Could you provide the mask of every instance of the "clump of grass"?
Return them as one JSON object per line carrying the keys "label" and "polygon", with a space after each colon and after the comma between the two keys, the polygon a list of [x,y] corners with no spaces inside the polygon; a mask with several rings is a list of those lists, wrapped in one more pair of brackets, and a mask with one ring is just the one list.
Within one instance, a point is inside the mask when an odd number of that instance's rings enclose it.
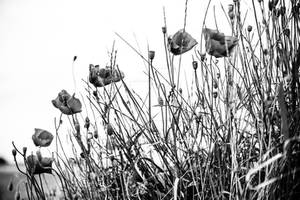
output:
{"label": "clump of grass", "polygon": [[[150,51],[146,57],[119,35],[120,39],[126,42],[148,65],[148,98],[142,98],[127,86],[124,76],[117,65],[117,51],[113,48],[111,52],[109,65],[104,69],[90,67],[90,80],[83,83],[86,85],[85,108],[91,110],[91,114],[85,117],[81,112],[81,102],[73,96],[68,96],[72,101],[63,100],[58,104],[68,111],[55,120],[56,136],[56,151],[53,156],[54,167],[50,167],[60,180],[65,199],[224,199],[296,199],[300,190],[299,173],[299,122],[299,69],[300,63],[299,30],[299,3],[295,1],[271,1],[267,4],[262,1],[251,1],[255,24],[247,25],[247,15],[241,12],[241,2],[235,0],[228,8],[228,12],[222,7],[232,29],[232,36],[227,37],[218,30],[205,29],[205,38],[207,54],[202,53],[205,45],[196,46],[190,65],[193,75],[191,82],[187,81],[186,90],[179,84],[181,60],[185,52],[190,51],[196,44],[186,30],[186,16],[183,29],[177,33],[176,39],[169,37],[166,23],[162,30],[168,74],[162,74],[155,66],[155,51]],[[35,176],[28,168],[22,173],[27,177],[28,199],[47,199],[42,183],[37,181]],[[68,119],[70,130],[69,139],[72,145],[68,147],[64,146],[60,138],[63,117]],[[22,153],[15,146],[14,157],[18,153],[22,155],[27,166],[26,153]],[[65,151],[69,147],[74,155],[68,155]],[[157,102],[153,101],[153,94],[157,95]],[[179,60],[178,66],[174,60]],[[211,12],[208,5],[207,12]]]}

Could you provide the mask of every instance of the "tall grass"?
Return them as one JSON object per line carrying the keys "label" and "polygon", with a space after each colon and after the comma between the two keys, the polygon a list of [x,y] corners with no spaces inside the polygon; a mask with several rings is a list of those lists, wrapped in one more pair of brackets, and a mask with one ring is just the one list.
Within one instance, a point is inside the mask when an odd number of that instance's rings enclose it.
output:
{"label": "tall grass", "polygon": [[[103,87],[95,87],[88,81],[83,81],[86,87],[85,108],[91,110],[89,117],[82,114],[64,115],[55,120],[56,134],[56,151],[53,155],[55,169],[52,173],[56,173],[60,180],[64,199],[186,199],[298,199],[300,188],[299,170],[300,156],[299,141],[300,117],[299,106],[300,94],[299,75],[300,57],[299,36],[300,32],[299,21],[300,2],[296,1],[251,1],[255,24],[248,25],[246,13],[241,13],[240,5],[242,1],[235,0],[227,13],[226,8],[222,7],[231,25],[232,35],[240,39],[230,57],[218,58],[203,53],[204,46],[201,42],[195,49],[190,65],[193,75],[192,80],[186,84],[179,84],[181,59],[184,54],[175,56],[169,51],[167,25],[162,28],[165,53],[165,66],[168,70],[168,74],[162,74],[155,65],[155,54],[150,50],[148,55],[143,55],[118,34],[118,37],[129,45],[148,65],[148,73],[149,85],[147,98],[141,97],[127,86],[126,77],[119,83],[113,83]],[[38,178],[27,171],[22,172],[28,177],[27,189],[29,199],[48,199]],[[66,125],[61,119],[69,119],[69,139],[73,144],[67,148],[61,141],[61,126]],[[116,51],[113,47],[110,58],[110,69],[118,70]],[[64,151],[69,147],[74,155],[70,156]],[[26,154],[15,148],[26,159]],[[213,12],[208,5],[207,12]]]}

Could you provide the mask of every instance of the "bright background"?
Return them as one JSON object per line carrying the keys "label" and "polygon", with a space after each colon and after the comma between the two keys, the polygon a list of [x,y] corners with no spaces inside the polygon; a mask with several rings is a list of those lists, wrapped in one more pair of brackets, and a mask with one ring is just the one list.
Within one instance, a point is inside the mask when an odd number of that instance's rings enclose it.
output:
{"label": "bright background", "polygon": [[[183,27],[185,0],[150,0],[146,1],[136,0],[111,0],[107,1],[85,0],[0,0],[0,156],[12,161],[11,151],[12,147],[11,141],[15,141],[18,147],[28,146],[30,152],[35,150],[31,138],[35,128],[42,128],[54,133],[54,117],[59,117],[59,111],[53,107],[51,100],[55,98],[61,89],[65,89],[71,93],[75,92],[72,74],[72,60],[75,54],[78,58],[74,66],[78,91],[83,85],[80,79],[88,77],[88,64],[99,64],[103,67],[109,62],[108,54],[115,39],[118,52],[118,63],[120,68],[125,74],[125,81],[137,91],[143,93],[147,78],[144,72],[146,68],[140,58],[113,33],[116,32],[123,36],[135,47],[139,46],[142,52],[147,56],[147,43],[151,50],[156,50],[155,65],[164,72],[165,71],[164,62],[165,61],[161,28],[163,24],[163,6],[165,6],[167,19],[168,33],[172,34]],[[187,26],[186,30],[200,43],[203,18],[209,0],[190,0],[188,6]],[[230,35],[230,28],[221,7],[221,2],[226,11],[229,3],[233,0],[213,0],[206,23],[208,27],[215,28],[213,17],[212,6],[216,5],[216,16],[219,29]],[[193,51],[183,55],[183,72],[192,72],[191,59]]]}

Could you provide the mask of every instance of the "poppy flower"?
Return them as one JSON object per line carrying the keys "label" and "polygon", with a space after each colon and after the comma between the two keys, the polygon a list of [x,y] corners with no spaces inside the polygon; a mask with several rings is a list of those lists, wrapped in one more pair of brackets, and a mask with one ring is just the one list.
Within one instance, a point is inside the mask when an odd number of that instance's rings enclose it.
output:
{"label": "poppy flower", "polygon": [[53,162],[52,158],[46,158],[48,157],[43,158],[42,157],[40,161],[37,156],[33,155],[29,155],[26,160],[27,162],[28,170],[31,175],[46,173],[52,174],[52,162]]}
{"label": "poppy flower", "polygon": [[229,56],[238,42],[238,38],[231,36],[225,36],[224,33],[219,32],[219,31],[206,28],[204,28],[203,31],[204,36],[205,40],[205,45],[207,53],[217,58]]}
{"label": "poppy flower", "polygon": [[168,39],[169,47],[170,51],[175,55],[179,55],[184,53],[192,49],[197,43],[197,42],[190,34],[186,32],[181,29],[173,35],[173,37]]}
{"label": "poppy flower", "polygon": [[53,139],[53,135],[49,132],[45,130],[41,129],[35,128],[35,132],[32,136],[33,143],[37,146],[44,147],[46,147],[50,145]]}
{"label": "poppy flower", "polygon": [[81,112],[82,105],[79,99],[75,98],[75,94],[74,94],[71,96],[66,90],[62,90],[58,95],[55,100],[52,100],[52,104],[57,108],[64,114],[69,115],[75,114]]}
{"label": "poppy flower", "polygon": [[93,84],[96,87],[102,87],[110,84],[114,82],[117,82],[124,78],[124,76],[123,72],[119,71],[120,70],[109,68],[111,67],[100,68],[99,65],[96,65],[90,64],[89,73],[89,82]]}

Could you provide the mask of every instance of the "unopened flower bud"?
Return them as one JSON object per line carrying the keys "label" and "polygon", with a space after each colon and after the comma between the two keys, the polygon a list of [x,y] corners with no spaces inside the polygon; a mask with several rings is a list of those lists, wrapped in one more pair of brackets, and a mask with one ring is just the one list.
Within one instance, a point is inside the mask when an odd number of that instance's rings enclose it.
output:
{"label": "unopened flower bud", "polygon": [[164,102],[162,98],[160,97],[158,97],[158,102],[159,106],[163,106]]}
{"label": "unopened flower bud", "polygon": [[149,51],[149,55],[148,55],[150,60],[153,60],[155,56],[155,51]]}
{"label": "unopened flower bud", "polygon": [[231,12],[228,12],[228,15],[231,20],[233,20],[235,15],[234,15],[233,11],[229,11]]}
{"label": "unopened flower bud", "polygon": [[74,126],[75,126],[76,133],[79,134],[80,134],[80,125],[77,121]]}
{"label": "unopened flower bud", "polygon": [[107,134],[110,136],[114,134],[114,131],[112,126],[110,125],[112,124],[107,124]]}
{"label": "unopened flower bud", "polygon": [[215,91],[214,93],[213,91],[213,97],[216,98],[217,98],[218,94],[219,93]]}
{"label": "unopened flower bud", "polygon": [[200,53],[200,57],[202,62],[205,60],[206,54],[204,53]]}
{"label": "unopened flower bud", "polygon": [[249,32],[253,31],[252,30],[252,26],[250,25],[248,25],[247,30]]}
{"label": "unopened flower bud", "polygon": [[12,155],[15,157],[17,155],[17,151],[14,149],[12,149]]}
{"label": "unopened flower bud", "polygon": [[37,157],[40,162],[42,161],[42,155],[40,150],[37,150],[36,153]]}
{"label": "unopened flower bud", "polygon": [[192,63],[194,71],[195,70],[197,70],[198,66],[198,62],[197,61],[193,61]]}
{"label": "unopened flower bud", "polygon": [[167,30],[165,26],[161,28],[163,29],[162,30],[163,34],[166,34]]}
{"label": "unopened flower bud", "polygon": [[228,12],[232,12],[234,8],[233,4],[229,4],[228,7]]}
{"label": "unopened flower bud", "polygon": [[86,117],[85,122],[84,128],[89,129],[90,125],[90,121],[88,117]]}
{"label": "unopened flower bud", "polygon": [[98,130],[94,130],[94,138],[96,138],[97,140],[98,136]]}
{"label": "unopened flower bud", "polygon": [[11,191],[9,192],[13,191],[14,188],[13,183],[12,179],[9,183],[8,188],[7,187],[8,191]]}
{"label": "unopened flower bud", "polygon": [[27,149],[27,147],[23,147],[23,154],[26,155]]}

